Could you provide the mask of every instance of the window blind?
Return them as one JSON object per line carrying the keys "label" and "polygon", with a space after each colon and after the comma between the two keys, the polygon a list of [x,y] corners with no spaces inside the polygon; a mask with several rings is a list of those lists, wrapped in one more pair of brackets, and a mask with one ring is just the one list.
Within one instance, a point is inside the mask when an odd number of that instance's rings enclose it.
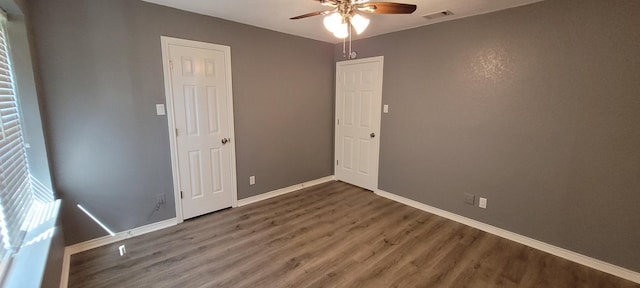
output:
{"label": "window blind", "polygon": [[0,236],[1,240],[0,255],[1,263],[0,271],[5,268],[11,255],[18,250],[28,227],[28,216],[34,200],[32,192],[24,142],[21,128],[18,105],[15,90],[8,43],[5,29],[6,18],[1,15],[0,24]]}

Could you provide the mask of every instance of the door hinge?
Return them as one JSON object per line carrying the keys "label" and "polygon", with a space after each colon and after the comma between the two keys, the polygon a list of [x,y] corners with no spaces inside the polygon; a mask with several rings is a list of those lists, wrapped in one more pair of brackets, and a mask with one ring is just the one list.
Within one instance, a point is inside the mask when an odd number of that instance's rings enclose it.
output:
{"label": "door hinge", "polygon": [[180,191],[180,198],[183,199],[183,191]]}
{"label": "door hinge", "polygon": [[175,136],[178,137],[179,136],[178,129],[179,128],[175,128]]}
{"label": "door hinge", "polygon": [[170,70],[173,70],[173,64],[172,60],[169,60],[169,64]]}
{"label": "door hinge", "polygon": [[339,164],[339,160],[336,160],[336,166],[340,165]]}
{"label": "door hinge", "polygon": [[338,118],[337,120],[337,124],[339,125],[340,124],[340,120]]}

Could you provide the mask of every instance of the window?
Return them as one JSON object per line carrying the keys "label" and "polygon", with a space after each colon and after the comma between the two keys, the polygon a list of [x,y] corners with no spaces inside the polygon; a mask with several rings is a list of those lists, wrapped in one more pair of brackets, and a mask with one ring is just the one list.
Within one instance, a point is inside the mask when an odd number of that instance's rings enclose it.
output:
{"label": "window", "polygon": [[2,141],[5,137],[4,125],[2,121],[2,113],[0,110],[0,141]]}
{"label": "window", "polygon": [[16,96],[6,31],[6,15],[0,15],[0,152],[0,266],[0,275],[4,274],[10,258],[19,248],[29,225],[29,220],[34,202],[24,142],[19,114],[18,101]]}

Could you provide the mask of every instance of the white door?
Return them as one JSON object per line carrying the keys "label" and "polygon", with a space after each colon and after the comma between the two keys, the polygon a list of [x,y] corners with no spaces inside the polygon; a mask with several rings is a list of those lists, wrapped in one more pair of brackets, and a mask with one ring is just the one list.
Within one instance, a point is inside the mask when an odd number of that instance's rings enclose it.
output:
{"label": "white door", "polygon": [[172,117],[175,130],[174,152],[176,155],[173,169],[178,168],[175,176],[180,193],[181,201],[182,219],[187,219],[218,210],[234,206],[236,199],[235,168],[235,156],[234,152],[230,62],[230,47],[163,37],[163,45],[169,65],[170,83],[170,103],[169,113]]}
{"label": "white door", "polygon": [[336,79],[336,127],[335,146],[336,168],[335,172],[337,179],[358,186],[374,191],[377,187],[380,137],[380,127],[382,88],[383,57],[375,57],[363,59],[339,62],[337,64]]}

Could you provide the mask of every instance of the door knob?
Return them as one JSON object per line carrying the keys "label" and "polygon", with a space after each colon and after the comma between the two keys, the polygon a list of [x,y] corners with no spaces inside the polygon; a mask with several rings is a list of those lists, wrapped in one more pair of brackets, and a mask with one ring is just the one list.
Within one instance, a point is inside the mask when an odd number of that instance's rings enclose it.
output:
{"label": "door knob", "polygon": [[375,136],[375,133],[371,133],[370,136],[371,138],[375,138],[376,134]]}
{"label": "door knob", "polygon": [[222,141],[221,139],[222,144],[227,144],[225,143],[230,142],[230,139],[229,138],[222,138]]}

